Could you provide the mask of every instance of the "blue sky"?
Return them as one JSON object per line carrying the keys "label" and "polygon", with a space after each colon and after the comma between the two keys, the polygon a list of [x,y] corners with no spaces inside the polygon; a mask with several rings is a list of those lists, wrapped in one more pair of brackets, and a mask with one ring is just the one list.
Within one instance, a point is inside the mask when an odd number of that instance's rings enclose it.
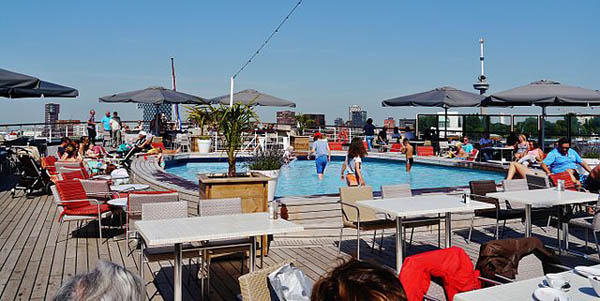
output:
{"label": "blue sky", "polygon": [[[337,117],[348,118],[347,107],[352,104],[362,105],[379,124],[384,117],[413,117],[416,112],[436,112],[426,108],[381,108],[380,100],[448,85],[470,91],[479,71],[479,36],[486,39],[486,71],[493,93],[541,79],[553,79],[567,84],[599,89],[600,22],[597,16],[600,6],[599,1],[341,1],[305,0],[290,20],[256,59],[236,80],[236,90],[252,88],[295,101],[298,105],[296,112],[325,113],[329,124]],[[37,76],[46,80],[78,88],[81,95],[76,99],[45,99],[61,103],[61,119],[85,119],[88,110],[118,110],[125,119],[139,119],[142,115],[133,104],[100,104],[97,99],[101,96],[153,86],[170,86],[170,58],[175,56],[178,90],[208,98],[229,93],[229,79],[295,4],[295,0],[241,1],[5,1],[1,20],[0,68]],[[38,99],[0,100],[0,123],[43,121],[43,102]],[[276,109],[260,109],[261,119],[273,122]],[[507,113],[538,112],[539,108],[501,110]]]}

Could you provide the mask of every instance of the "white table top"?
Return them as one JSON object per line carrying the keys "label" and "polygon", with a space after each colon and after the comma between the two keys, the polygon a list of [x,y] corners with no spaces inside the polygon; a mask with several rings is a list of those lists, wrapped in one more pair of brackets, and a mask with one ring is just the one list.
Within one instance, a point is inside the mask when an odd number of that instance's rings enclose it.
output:
{"label": "white table top", "polygon": [[112,206],[123,207],[127,207],[127,204],[128,198],[116,198],[108,201],[107,203]]}
{"label": "white table top", "polygon": [[428,214],[468,212],[481,209],[492,209],[496,207],[491,204],[471,200],[468,204],[463,203],[461,197],[446,195],[423,195],[405,198],[393,198],[377,200],[361,201],[357,202],[357,205],[367,207],[377,211],[389,214],[392,216],[408,217],[413,216],[418,216]]}
{"label": "white table top", "polygon": [[513,202],[535,206],[544,206],[561,205],[588,202],[594,201],[598,199],[598,194],[597,194],[567,190],[563,191],[558,191],[554,188],[549,188],[545,189],[503,192],[489,193],[485,196],[496,198],[502,201],[506,201]]}
{"label": "white table top", "polygon": [[253,213],[233,215],[210,216],[143,221],[136,221],[135,228],[149,246],[158,246],[209,240],[241,238],[245,237],[303,231],[304,227],[280,218],[276,220],[270,220],[267,213]]}
{"label": "white table top", "polygon": [[[525,300],[534,300],[533,293],[540,285],[545,277],[542,276],[526,280],[496,286],[458,294],[454,298],[455,301],[488,300],[502,301]],[[560,273],[564,278],[570,280],[571,288],[566,294],[573,301],[598,300],[598,298],[586,277],[581,276],[573,271]],[[600,267],[599,264],[594,267]]]}
{"label": "white table top", "polygon": [[149,185],[145,184],[124,184],[120,185],[114,185],[110,186],[110,189],[114,191],[118,191],[121,192],[139,190],[144,190],[149,188]]}
{"label": "white table top", "polygon": [[498,164],[507,165],[511,163],[513,161],[503,160],[505,161],[499,160],[488,160],[485,162],[489,162]]}
{"label": "white table top", "polygon": [[513,150],[514,152],[514,148],[509,146],[507,147],[497,147],[493,146],[495,147],[491,147],[491,149],[498,150]]}

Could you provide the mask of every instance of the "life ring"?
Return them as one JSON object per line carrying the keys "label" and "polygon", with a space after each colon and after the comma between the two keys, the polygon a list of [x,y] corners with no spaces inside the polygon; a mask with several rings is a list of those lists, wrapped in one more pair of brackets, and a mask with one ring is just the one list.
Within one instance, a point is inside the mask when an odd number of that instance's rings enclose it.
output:
{"label": "life ring", "polygon": [[347,143],[348,141],[348,130],[345,128],[339,131],[341,132],[338,134],[337,141],[343,143]]}

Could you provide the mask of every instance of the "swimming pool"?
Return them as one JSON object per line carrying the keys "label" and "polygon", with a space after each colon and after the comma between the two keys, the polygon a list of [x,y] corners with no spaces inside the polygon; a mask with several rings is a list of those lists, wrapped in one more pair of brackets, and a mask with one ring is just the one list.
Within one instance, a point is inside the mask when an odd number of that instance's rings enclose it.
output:
{"label": "swimming pool", "polygon": [[[380,190],[380,186],[405,183],[409,183],[413,189],[445,187],[466,186],[471,180],[490,180],[501,181],[504,177],[503,173],[456,167],[450,167],[426,164],[415,164],[410,174],[406,173],[404,163],[399,161],[365,158],[363,165],[363,172],[367,185],[372,186],[374,190]],[[318,180],[314,161],[296,160],[281,168],[280,176],[275,195],[280,196],[289,196],[337,193],[340,186],[344,186],[345,182],[340,179],[340,175],[343,158],[332,158],[325,171],[323,181]],[[228,167],[226,162],[180,162],[167,162],[166,171],[194,182],[198,181],[196,177],[197,173],[223,173],[227,171]],[[247,170],[244,162],[238,162],[238,173]]]}

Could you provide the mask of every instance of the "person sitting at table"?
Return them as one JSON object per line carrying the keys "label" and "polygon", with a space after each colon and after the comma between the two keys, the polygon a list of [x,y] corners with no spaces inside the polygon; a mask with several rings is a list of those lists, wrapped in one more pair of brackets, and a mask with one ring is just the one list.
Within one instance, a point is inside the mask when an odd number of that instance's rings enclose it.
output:
{"label": "person sitting at table", "polygon": [[484,161],[487,161],[492,159],[492,141],[489,137],[489,133],[484,133],[482,137],[479,141],[481,154],[482,154]]}
{"label": "person sitting at table", "polygon": [[514,154],[515,161],[517,161],[526,155],[529,149],[529,145],[527,141],[527,139],[525,135],[522,134],[518,136],[518,143],[514,146],[515,152],[515,156]]}
{"label": "person sitting at table", "polygon": [[381,146],[380,151],[384,152],[388,143],[387,134],[387,128],[384,126],[379,132],[376,138],[376,144]]}
{"label": "person sitting at table", "polygon": [[402,137],[399,131],[399,129],[397,126],[393,128],[393,133],[391,137],[392,139],[396,139],[396,143],[400,143],[400,140]]}
{"label": "person sitting at table", "polygon": [[529,141],[528,144],[528,148],[527,153],[518,160],[517,163],[522,164],[527,167],[531,164],[537,163],[541,163],[544,158],[543,157],[544,153],[543,152],[538,146],[537,142],[535,141]]}
{"label": "person sitting at table", "polygon": [[324,277],[318,280],[313,286],[311,296],[311,301],[327,301],[331,300],[342,301],[368,300],[383,301],[402,301],[407,300],[406,293],[399,279],[392,270],[385,267],[364,261],[360,261],[355,259],[351,259],[335,268]]}
{"label": "person sitting at table", "polygon": [[473,146],[470,142],[468,137],[466,136],[464,136],[463,139],[463,143],[462,147],[465,151],[468,155],[469,154],[473,151],[474,147]]}
{"label": "person sitting at table", "polygon": [[409,126],[406,126],[405,129],[404,138],[410,140],[415,140],[416,137],[414,132],[412,132]]}
{"label": "person sitting at table", "polygon": [[542,162],[541,167],[547,175],[559,173],[566,171],[570,174],[574,183],[581,185],[581,184],[578,178],[579,176],[576,170],[578,164],[586,171],[591,174],[592,172],[591,168],[582,159],[576,151],[570,148],[571,144],[567,138],[563,137],[558,140],[558,147],[549,152],[546,158]]}
{"label": "person sitting at table", "polygon": [[455,144],[455,151],[452,151],[448,152],[448,158],[456,158],[460,160],[465,160],[468,158],[469,154],[464,150],[462,146],[463,146],[462,143],[459,142]]}

